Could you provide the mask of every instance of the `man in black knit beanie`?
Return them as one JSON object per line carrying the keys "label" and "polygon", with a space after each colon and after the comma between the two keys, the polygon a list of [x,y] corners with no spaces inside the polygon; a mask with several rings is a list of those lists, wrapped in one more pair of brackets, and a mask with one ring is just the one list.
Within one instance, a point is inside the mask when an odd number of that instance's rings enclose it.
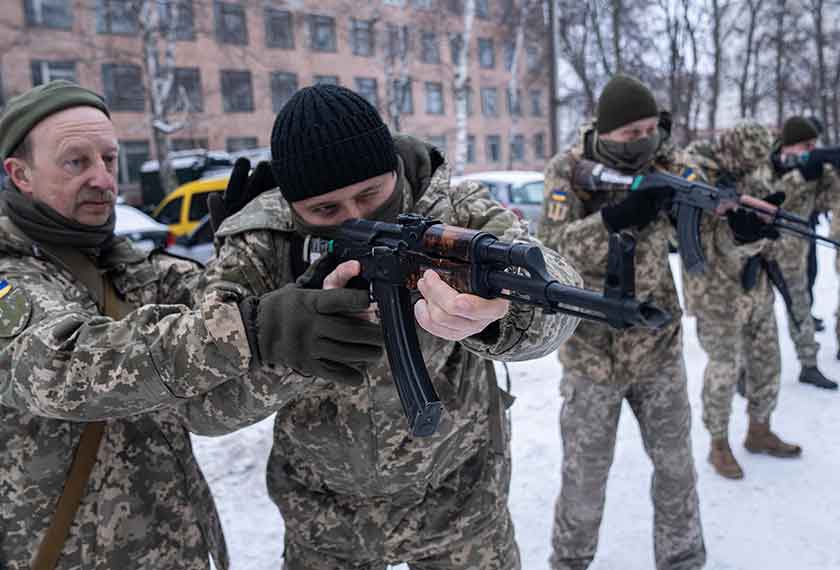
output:
{"label": "man in black knit beanie", "polygon": [[[285,570],[377,568],[406,561],[412,568],[517,570],[520,564],[507,502],[510,473],[510,450],[505,410],[513,398],[497,387],[492,360],[525,360],[548,354],[572,333],[578,319],[457,292],[428,270],[419,282],[414,314],[425,364],[445,410],[437,433],[427,438],[411,437],[386,359],[363,363],[327,378],[317,372],[308,382],[290,381],[288,399],[279,405],[267,475],[269,494],[280,510],[285,524]],[[275,289],[323,293],[322,289],[341,289],[360,271],[358,261],[345,262],[330,272],[319,270],[324,258],[309,266],[304,249],[307,235],[354,218],[394,222],[400,213],[415,213],[451,224],[490,232],[508,240],[529,240],[527,230],[511,212],[492,200],[487,190],[474,182],[450,188],[448,165],[439,150],[410,136],[392,136],[377,112],[364,98],[343,87],[320,85],[299,90],[277,115],[271,138],[273,176],[279,189],[263,192],[238,213],[226,219],[216,234],[221,248],[209,271],[211,284],[247,300]],[[274,323],[257,318],[250,328],[258,352],[275,350],[259,341],[263,330],[282,328],[285,345],[305,352],[298,339],[310,318],[291,305]],[[564,284],[579,285],[579,277],[556,253],[544,250],[549,269]],[[288,349],[289,366],[251,371],[284,377],[294,365],[294,352]],[[361,318],[373,318],[362,307]]]}

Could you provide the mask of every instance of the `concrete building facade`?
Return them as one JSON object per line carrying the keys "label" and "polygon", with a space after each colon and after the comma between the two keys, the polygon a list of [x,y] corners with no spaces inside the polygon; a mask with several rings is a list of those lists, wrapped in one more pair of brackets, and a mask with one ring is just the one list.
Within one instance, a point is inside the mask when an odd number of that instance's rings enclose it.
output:
{"label": "concrete building facade", "polygon": [[[296,89],[318,82],[335,82],[355,90],[375,104],[393,129],[430,140],[451,155],[455,147],[454,63],[464,25],[459,0],[171,0],[157,3],[164,26],[175,25],[175,80],[184,99],[174,120],[187,119],[188,126],[170,135],[171,148],[243,149],[268,146],[274,115]],[[155,156],[150,115],[149,83],[144,76],[144,42],[135,10],[139,0],[2,0],[0,19],[0,103],[34,85],[56,78],[72,79],[103,94],[111,107],[121,144],[121,184],[135,184],[140,163]],[[469,149],[466,171],[511,169],[542,169],[548,153],[548,76],[540,70],[541,47],[525,46],[517,60],[518,106],[510,88],[515,30],[508,22],[515,5],[511,0],[476,0],[476,13],[470,45]]]}

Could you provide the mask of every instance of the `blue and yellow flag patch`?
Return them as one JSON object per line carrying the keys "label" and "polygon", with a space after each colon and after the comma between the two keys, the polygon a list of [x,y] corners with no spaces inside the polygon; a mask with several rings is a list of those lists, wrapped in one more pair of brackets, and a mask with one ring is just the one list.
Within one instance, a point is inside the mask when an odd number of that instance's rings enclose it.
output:
{"label": "blue and yellow flag patch", "polygon": [[567,198],[567,191],[556,188],[552,190],[550,197],[552,201],[561,202],[565,202]]}
{"label": "blue and yellow flag patch", "polygon": [[8,281],[4,279],[0,279],[0,299],[2,299],[9,294],[12,290],[12,285]]}

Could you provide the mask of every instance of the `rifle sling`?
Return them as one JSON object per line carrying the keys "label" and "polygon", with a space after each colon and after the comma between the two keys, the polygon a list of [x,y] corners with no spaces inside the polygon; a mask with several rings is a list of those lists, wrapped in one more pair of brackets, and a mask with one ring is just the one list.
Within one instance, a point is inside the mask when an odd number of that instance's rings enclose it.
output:
{"label": "rifle sling", "polygon": [[[56,567],[94,466],[105,428],[105,421],[88,422],[82,433],[61,495],[57,503],[53,518],[40,544],[32,565],[32,570],[52,570]],[[120,298],[108,274],[97,268],[93,261],[77,249],[68,247],[52,245],[43,249],[62,262],[78,280],[82,282],[105,315],[119,321],[132,310],[131,306]]]}

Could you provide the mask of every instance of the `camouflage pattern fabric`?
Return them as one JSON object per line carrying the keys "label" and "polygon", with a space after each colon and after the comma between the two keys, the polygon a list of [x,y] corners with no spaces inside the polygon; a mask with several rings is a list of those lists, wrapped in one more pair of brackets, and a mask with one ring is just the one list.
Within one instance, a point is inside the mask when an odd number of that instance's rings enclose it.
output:
{"label": "camouflage pattern fabric", "polygon": [[[560,389],[565,398],[560,423],[564,443],[563,481],[554,520],[552,569],[584,569],[594,557],[603,507],[606,482],[613,455],[618,418],[623,398],[631,402],[654,466],[655,549],[658,569],[701,568],[706,560],[696,490],[696,477],[689,438],[690,418],[683,361],[679,302],[668,260],[668,243],[675,233],[665,212],[645,229],[629,231],[636,239],[636,296],[641,300],[649,300],[672,314],[674,320],[660,331],[638,329],[616,331],[598,323],[582,322],[576,334],[558,352],[565,371]],[[607,266],[608,236],[599,209],[622,200],[626,192],[590,193],[574,187],[570,180],[574,162],[581,157],[594,127],[586,124],[581,131],[581,144],[552,158],[545,171],[546,198],[537,236],[580,270],[586,286],[602,290]],[[666,143],[655,158],[655,168],[674,169],[674,149]]]}
{"label": "camouflage pattern fabric", "polygon": [[[747,258],[756,254],[771,256],[775,243],[763,240],[750,244],[736,245],[724,217],[704,216],[703,223],[706,234],[714,227],[716,239],[703,241],[707,270],[699,275],[684,274],[684,295],[696,319],[699,341],[709,360],[704,371],[703,404],[703,421],[712,438],[727,437],[733,397],[739,373],[746,373],[747,385],[748,413],[758,421],[767,421],[778,400],[780,373],[780,352],[774,311],[774,293],[765,271],[760,271],[756,284],[749,292],[744,290],[741,278]],[[718,184],[726,171],[742,173],[736,185],[736,191],[761,198],[773,191],[766,158],[763,163],[756,159],[764,148],[764,157],[769,155],[770,134],[765,128],[753,122],[744,122],[722,133],[717,141],[697,141],[688,146],[679,159],[713,184]]]}
{"label": "camouflage pattern fabric", "polygon": [[[807,276],[807,263],[808,241],[787,234],[780,239],[775,250],[775,257],[779,263],[791,294],[793,318],[788,319],[790,336],[794,343],[799,361],[803,367],[816,366],[819,344],[815,338],[815,330],[810,308],[810,295]],[[774,189],[785,192],[786,198],[781,207],[807,219],[813,211],[836,211],[840,203],[840,178],[830,165],[826,165],[823,175],[818,181],[806,181],[797,168],[774,180]]]}
{"label": "camouflage pattern fabric", "polygon": [[[417,328],[424,360],[445,409],[437,434],[428,438],[411,439],[386,359],[366,370],[366,382],[357,387],[312,378],[295,399],[281,408],[275,424],[274,441],[268,468],[268,490],[284,517],[291,545],[287,553],[288,567],[305,567],[314,555],[343,560],[345,566],[377,567],[389,561],[451,560],[451,565],[441,564],[436,568],[473,568],[471,558],[499,559],[497,568],[518,568],[513,541],[503,543],[503,553],[495,554],[499,544],[474,542],[485,539],[488,527],[507,519],[508,475],[474,477],[473,471],[490,471],[508,446],[503,429],[499,440],[491,436],[492,426],[503,425],[504,395],[497,388],[490,360],[527,360],[550,353],[573,332],[578,319],[560,315],[546,315],[532,307],[512,306],[505,317],[480,334],[458,342],[445,341]],[[220,252],[208,270],[208,291],[221,286],[240,295],[262,294],[294,280],[292,260],[295,237],[290,208],[277,190],[262,194],[239,213],[225,221],[217,234]],[[404,195],[403,211],[429,216],[448,224],[486,230],[507,240],[531,240],[514,214],[491,199],[488,190],[471,181],[450,189],[449,168],[436,150],[409,137],[394,137],[412,191]],[[556,253],[545,251],[550,270],[563,284],[580,285],[580,277]],[[414,512],[408,519],[399,514],[408,502]],[[460,563],[458,548],[470,552]],[[362,520],[377,522],[360,529]],[[359,512],[358,505],[374,505]]]}
{"label": "camouflage pattern fabric", "polygon": [[0,319],[0,488],[0,566],[5,570],[27,570],[53,514],[85,422],[103,420],[106,426],[97,459],[58,564],[58,570],[169,569],[205,570],[212,555],[219,570],[230,567],[212,496],[192,453],[188,429],[206,433],[227,431],[245,389],[267,398],[278,382],[256,385],[257,380],[235,381],[249,366],[250,354],[236,303],[223,290],[209,292],[192,308],[192,293],[200,270],[194,263],[158,253],[148,257],[124,242],[99,258],[100,265],[125,303],[137,309],[118,321],[104,316],[97,304],[67,266],[21,234],[6,216],[0,216]]}
{"label": "camouflage pattern fabric", "polygon": [[[831,215],[830,236],[836,240],[840,239],[840,206],[831,211]],[[835,314],[835,334],[838,341],[838,346],[840,346],[840,302],[839,300]],[[835,270],[838,275],[840,275],[840,253],[835,253]],[[840,288],[837,292],[840,293]]]}

